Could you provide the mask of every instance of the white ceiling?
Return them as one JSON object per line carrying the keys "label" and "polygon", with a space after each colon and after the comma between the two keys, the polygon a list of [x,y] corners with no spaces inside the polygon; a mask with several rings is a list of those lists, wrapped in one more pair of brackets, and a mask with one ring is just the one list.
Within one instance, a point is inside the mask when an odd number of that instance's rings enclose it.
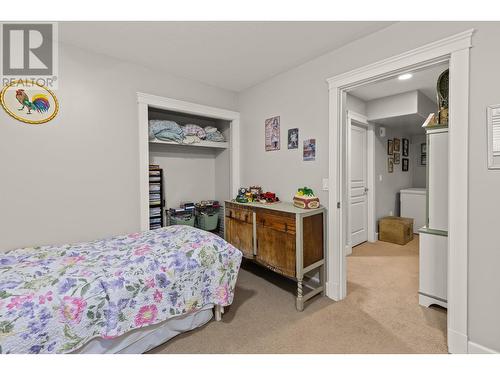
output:
{"label": "white ceiling", "polygon": [[343,22],[334,21],[330,22],[63,22],[59,24],[59,38],[62,42],[114,57],[228,90],[239,92],[278,74],[390,25],[393,22]]}
{"label": "white ceiling", "polygon": [[417,71],[410,71],[414,76],[410,79],[402,81],[396,77],[357,88],[353,90],[349,93],[364,101],[368,101],[379,98],[398,94],[410,91],[419,90],[430,99],[437,103],[436,92],[437,79],[442,72],[448,68],[449,64],[447,63],[443,63],[424,69]]}

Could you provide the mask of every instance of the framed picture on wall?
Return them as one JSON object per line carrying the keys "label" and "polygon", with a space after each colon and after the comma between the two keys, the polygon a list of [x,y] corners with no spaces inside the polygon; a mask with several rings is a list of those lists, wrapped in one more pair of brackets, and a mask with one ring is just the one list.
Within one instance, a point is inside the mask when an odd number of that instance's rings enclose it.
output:
{"label": "framed picture on wall", "polygon": [[316,152],[316,140],[314,139],[308,139],[303,141],[303,160],[306,161],[313,161],[315,160]]}
{"label": "framed picture on wall", "polygon": [[388,139],[387,144],[387,154],[389,155],[393,155],[393,141],[392,139]]}
{"label": "framed picture on wall", "polygon": [[421,154],[426,154],[426,143],[421,143]]}
{"label": "framed picture on wall", "polygon": [[403,138],[402,141],[402,156],[407,157],[409,156],[409,139],[405,138]]}
{"label": "framed picture on wall", "polygon": [[394,161],[392,162],[395,164],[400,164],[400,153],[394,152],[393,157]]}
{"label": "framed picture on wall", "polygon": [[394,158],[390,157],[388,159],[388,173],[393,173],[394,169],[394,166],[393,159]]}
{"label": "framed picture on wall", "polygon": [[400,139],[398,138],[394,138],[393,143],[394,141],[393,147],[393,151],[396,152],[400,152]]}
{"label": "framed picture on wall", "polygon": [[402,171],[403,171],[407,172],[409,169],[409,159],[407,158],[403,158],[402,161]]}
{"label": "framed picture on wall", "polygon": [[299,139],[299,130],[298,128],[294,128],[292,129],[288,129],[288,149],[298,149]]}
{"label": "framed picture on wall", "polygon": [[423,167],[424,166],[427,164],[426,161],[426,154],[421,154],[420,163]]}
{"label": "framed picture on wall", "polygon": [[265,151],[271,151],[280,150],[280,117],[276,116],[265,120]]}

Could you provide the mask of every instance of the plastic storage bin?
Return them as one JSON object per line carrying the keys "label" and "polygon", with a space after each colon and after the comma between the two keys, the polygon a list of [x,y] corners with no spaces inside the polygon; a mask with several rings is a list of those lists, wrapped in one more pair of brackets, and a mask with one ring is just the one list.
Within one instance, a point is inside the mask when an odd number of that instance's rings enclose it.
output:
{"label": "plastic storage bin", "polygon": [[210,213],[204,212],[199,212],[197,215],[197,227],[204,230],[208,231],[212,231],[216,229],[217,229],[218,223],[219,218],[218,211],[215,211]]}
{"label": "plastic storage bin", "polygon": [[178,216],[170,216],[170,225],[181,225],[194,226],[195,224],[195,216],[193,215],[182,215]]}

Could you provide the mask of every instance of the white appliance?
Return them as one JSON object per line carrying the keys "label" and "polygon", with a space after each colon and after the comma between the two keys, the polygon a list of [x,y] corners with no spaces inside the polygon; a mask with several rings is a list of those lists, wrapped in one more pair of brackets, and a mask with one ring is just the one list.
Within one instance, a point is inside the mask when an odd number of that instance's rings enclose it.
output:
{"label": "white appliance", "polygon": [[435,126],[426,128],[427,136],[427,149],[428,201],[425,226],[419,230],[419,304],[427,307],[434,304],[447,308],[447,295],[448,225],[448,128],[444,126]]}
{"label": "white appliance", "polygon": [[426,188],[408,188],[400,190],[400,216],[402,217],[415,219],[414,220],[413,232],[418,234],[418,230],[423,227],[426,223]]}

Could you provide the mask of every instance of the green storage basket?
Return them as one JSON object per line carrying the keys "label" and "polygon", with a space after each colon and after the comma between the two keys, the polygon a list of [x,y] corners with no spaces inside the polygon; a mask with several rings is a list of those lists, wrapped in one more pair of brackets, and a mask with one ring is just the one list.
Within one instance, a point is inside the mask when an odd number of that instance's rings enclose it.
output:
{"label": "green storage basket", "polygon": [[208,231],[212,231],[217,229],[219,216],[218,215],[218,211],[216,211],[212,213],[208,213],[202,212],[197,214],[197,227],[204,230]]}
{"label": "green storage basket", "polygon": [[170,216],[170,225],[181,225],[194,226],[195,224],[195,216],[193,215],[187,215],[183,216]]}

